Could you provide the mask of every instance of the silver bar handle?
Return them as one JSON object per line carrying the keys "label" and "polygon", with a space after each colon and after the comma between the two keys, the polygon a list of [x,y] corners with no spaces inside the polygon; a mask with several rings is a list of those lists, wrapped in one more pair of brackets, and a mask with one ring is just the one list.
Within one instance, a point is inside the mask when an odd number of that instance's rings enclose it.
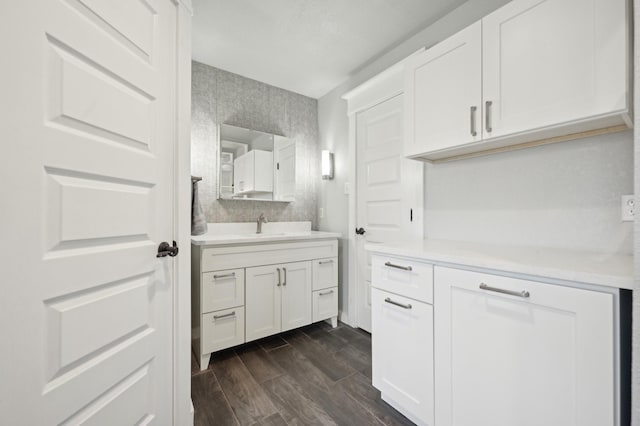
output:
{"label": "silver bar handle", "polygon": [[322,261],[317,262],[321,265],[324,264],[332,263],[335,261],[332,259],[328,260]]}
{"label": "silver bar handle", "polygon": [[330,290],[330,291],[325,292],[321,292],[320,291],[319,296],[322,296],[334,293],[334,290]]}
{"label": "silver bar handle", "polygon": [[476,122],[476,118],[477,106],[471,106],[470,109],[470,132],[473,137],[477,136],[477,132],[476,128],[477,128]]}
{"label": "silver bar handle", "polygon": [[522,291],[515,291],[502,289],[494,287],[492,287],[482,282],[479,286],[480,289],[514,296],[523,298],[527,298],[531,297],[529,292],[524,290]]}
{"label": "silver bar handle", "polygon": [[282,267],[284,268],[282,268],[284,272],[284,279],[282,285],[285,286],[286,286],[287,282],[286,284],[287,276],[287,272],[286,268]]}
{"label": "silver bar handle", "polygon": [[213,318],[215,322],[216,320],[231,317],[235,317],[235,311],[231,311],[233,312],[227,314],[221,315],[214,315]]}
{"label": "silver bar handle", "polygon": [[405,309],[412,309],[412,305],[410,304],[404,304],[394,301],[390,298],[386,297],[385,302],[393,305],[401,307]]}
{"label": "silver bar handle", "polygon": [[492,113],[491,115],[493,102],[491,101],[486,101],[485,106],[485,127],[488,133],[492,132]]}
{"label": "silver bar handle", "polygon": [[410,266],[402,266],[394,264],[390,262],[385,262],[385,266],[403,270],[408,271],[412,271],[412,267]]}
{"label": "silver bar handle", "polygon": [[235,277],[235,272],[233,272],[231,273],[218,275],[214,275],[213,278],[217,280],[218,279],[224,278]]}
{"label": "silver bar handle", "polygon": [[276,268],[278,273],[278,281],[277,286],[281,286],[281,273],[280,268]]}

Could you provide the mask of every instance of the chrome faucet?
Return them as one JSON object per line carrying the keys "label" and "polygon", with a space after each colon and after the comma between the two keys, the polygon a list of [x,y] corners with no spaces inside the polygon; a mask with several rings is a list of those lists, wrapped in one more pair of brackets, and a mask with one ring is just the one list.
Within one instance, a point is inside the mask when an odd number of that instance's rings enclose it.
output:
{"label": "chrome faucet", "polygon": [[262,233],[262,224],[264,223],[268,223],[267,219],[264,217],[264,213],[261,213],[257,221],[257,229],[256,233],[258,234]]}

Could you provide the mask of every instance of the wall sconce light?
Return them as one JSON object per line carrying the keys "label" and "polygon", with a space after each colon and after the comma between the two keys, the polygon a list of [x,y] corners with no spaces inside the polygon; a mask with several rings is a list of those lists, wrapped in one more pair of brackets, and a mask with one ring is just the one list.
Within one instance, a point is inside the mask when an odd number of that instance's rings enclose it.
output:
{"label": "wall sconce light", "polygon": [[334,175],[334,155],[328,150],[321,150],[321,172],[323,180],[328,180],[333,179]]}

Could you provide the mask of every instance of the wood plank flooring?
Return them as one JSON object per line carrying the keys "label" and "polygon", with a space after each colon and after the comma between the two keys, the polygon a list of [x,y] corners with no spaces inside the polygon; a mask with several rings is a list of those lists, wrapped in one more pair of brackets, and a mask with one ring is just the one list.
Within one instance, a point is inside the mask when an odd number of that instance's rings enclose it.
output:
{"label": "wood plank flooring", "polygon": [[379,393],[371,384],[371,339],[369,334],[342,324],[333,330],[327,323],[322,322],[213,354],[208,369],[200,373],[195,356],[192,357],[192,398],[195,409],[195,426],[256,425],[390,425],[414,425],[410,421],[382,400]]}

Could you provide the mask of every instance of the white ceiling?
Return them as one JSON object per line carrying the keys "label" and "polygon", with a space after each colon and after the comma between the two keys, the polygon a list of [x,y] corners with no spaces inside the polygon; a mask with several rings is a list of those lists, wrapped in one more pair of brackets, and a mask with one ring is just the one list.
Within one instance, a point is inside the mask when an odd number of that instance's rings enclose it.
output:
{"label": "white ceiling", "polygon": [[464,0],[194,0],[193,59],[200,62],[314,98],[319,98],[346,80],[351,73],[408,38],[466,1]]}

